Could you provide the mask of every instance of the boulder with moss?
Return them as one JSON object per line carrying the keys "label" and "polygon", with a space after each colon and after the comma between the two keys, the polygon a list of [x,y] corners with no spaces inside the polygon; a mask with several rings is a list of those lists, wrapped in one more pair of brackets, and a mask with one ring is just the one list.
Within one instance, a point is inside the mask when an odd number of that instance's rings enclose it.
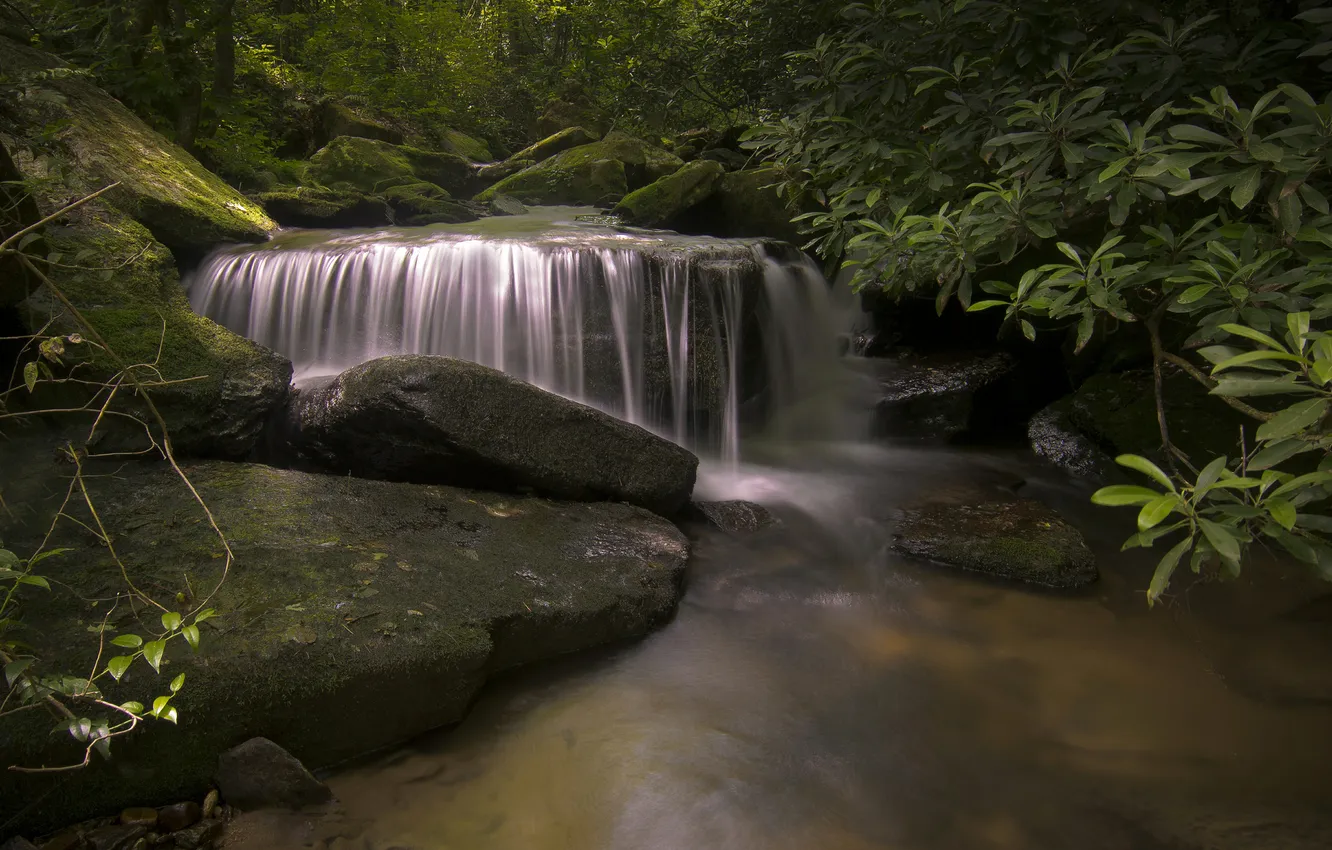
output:
{"label": "boulder with moss", "polygon": [[451,193],[466,194],[475,181],[475,166],[464,157],[442,151],[428,151],[405,145],[396,145],[381,141],[344,136],[334,139],[310,158],[309,177],[324,186],[336,188],[346,187],[370,194],[380,193],[395,186],[423,182],[433,183]]}
{"label": "boulder with moss", "polygon": [[[315,771],[461,720],[486,678],[509,669],[580,650],[641,637],[669,620],[680,598],[689,543],[673,525],[643,509],[620,503],[574,503],[486,492],[308,474],[254,465],[205,462],[184,469],[215,516],[236,558],[223,582],[221,545],[181,481],[163,464],[110,468],[117,474],[89,478],[90,494],[138,586],[184,616],[205,602],[218,616],[203,622],[197,654],[178,635],[168,642],[160,675],[138,658],[118,682],[104,676],[98,683],[117,704],[133,699],[149,703],[182,673],[185,687],[172,699],[179,724],[150,720],[125,739],[113,741],[111,761],[96,758],[86,770],[43,777],[0,771],[0,822],[31,833],[134,806],[202,798],[212,783],[220,754],[258,735],[270,738]],[[50,542],[71,549],[45,566],[60,570],[61,584],[24,600],[24,616],[44,671],[87,671],[99,647],[88,623],[106,623],[107,636],[160,634],[162,612],[145,606],[89,604],[125,588],[106,550],[70,522]],[[52,463],[49,443],[0,444],[0,467],[32,483],[21,528],[0,515],[0,535],[17,549],[31,552],[55,507],[40,485],[68,472]],[[25,712],[0,723],[0,748],[8,764],[53,765],[80,761],[83,746],[66,733],[55,734],[45,712]]]}
{"label": "boulder with moss", "polygon": [[728,238],[749,238],[760,237],[777,239],[800,245],[804,240],[792,218],[800,212],[797,205],[780,196],[774,186],[781,178],[780,172],[770,167],[728,172],[717,182],[716,189],[706,201],[697,205],[677,223],[679,229],[685,232],[711,235]]}
{"label": "boulder with moss", "polygon": [[316,135],[315,142],[316,146],[323,146],[333,139],[343,136],[378,140],[400,145],[404,140],[404,134],[399,130],[369,116],[346,103],[331,99],[325,99],[315,106]]}
{"label": "boulder with moss", "polygon": [[611,212],[627,223],[643,227],[656,227],[666,225],[710,195],[723,176],[723,167],[716,162],[700,160],[683,166],[679,170],[625,196]]}
{"label": "boulder with moss", "polygon": [[[48,127],[59,126],[51,143],[70,165],[59,177],[65,184],[49,193],[67,200],[118,183],[105,197],[107,204],[131,216],[179,256],[195,257],[224,242],[262,241],[276,225],[263,210],[202,166],[195,158],[153,130],[112,97],[79,74],[47,72],[68,70],[62,61],[51,55],[0,37],[0,64],[8,74],[21,74],[40,81],[31,83],[43,95],[22,98],[8,122],[19,129],[19,142],[45,134]],[[19,166],[29,177],[48,177],[42,165],[20,159]]]}
{"label": "boulder with moss", "polygon": [[894,548],[902,554],[995,577],[1060,589],[1078,588],[1094,582],[1098,576],[1094,558],[1079,532],[1042,504],[1027,498],[966,504],[931,504],[905,511],[894,532]]}
{"label": "boulder with moss", "polygon": [[560,131],[541,140],[514,154],[508,161],[517,161],[530,160],[532,164],[538,163],[569,149],[596,142],[600,139],[599,135],[582,127],[574,126]]}
{"label": "boulder with moss", "polygon": [[487,201],[496,194],[507,194],[524,203],[549,204],[611,205],[629,193],[677,171],[684,163],[675,155],[623,133],[614,132],[597,142],[568,149],[500,181],[478,195],[476,200]]}
{"label": "boulder with moss", "polygon": [[409,226],[436,223],[457,223],[473,221],[479,217],[475,211],[453,200],[447,191],[431,183],[419,182],[392,187],[384,192],[384,197],[394,214],[394,222]]}
{"label": "boulder with moss", "polygon": [[385,225],[392,222],[390,206],[382,199],[352,190],[337,190],[320,187],[301,186],[279,188],[256,196],[268,214],[282,226],[317,228],[370,227]]}
{"label": "boulder with moss", "polygon": [[605,133],[612,122],[609,114],[589,101],[584,97],[574,96],[569,98],[557,98],[548,103],[537,123],[537,131],[544,136],[549,136],[569,128],[583,127],[599,135]]}
{"label": "boulder with moss", "polygon": [[446,128],[438,133],[438,145],[439,150],[465,158],[474,162],[485,163],[493,162],[495,158],[486,142],[457,130],[450,128]]}

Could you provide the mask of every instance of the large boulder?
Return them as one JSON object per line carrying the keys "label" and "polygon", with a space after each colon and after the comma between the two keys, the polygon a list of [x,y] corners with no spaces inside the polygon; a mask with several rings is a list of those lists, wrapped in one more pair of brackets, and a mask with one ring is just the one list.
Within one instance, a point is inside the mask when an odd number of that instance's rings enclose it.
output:
{"label": "large boulder", "polygon": [[611,205],[629,193],[674,172],[683,166],[683,161],[668,152],[620,132],[612,132],[600,141],[571,148],[501,180],[478,195],[476,200],[487,201],[495,194],[507,194],[524,203],[547,204]]}
{"label": "large boulder", "polygon": [[[578,503],[279,470],[261,466],[208,462],[184,467],[228,538],[235,560],[207,604],[218,616],[203,623],[197,654],[179,636],[168,643],[160,676],[139,658],[120,681],[98,680],[109,700],[150,702],[180,673],[185,687],[173,699],[180,725],[152,720],[113,744],[111,761],[98,758],[85,770],[37,777],[0,770],[0,824],[31,833],[122,808],[204,798],[222,753],[258,735],[272,739],[313,771],[460,720],[486,678],[505,669],[645,634],[669,620],[681,594],[688,542],[670,522],[628,504]],[[167,465],[117,465],[87,478],[91,496],[137,586],[185,615],[224,577],[220,545],[187,490]],[[47,671],[88,671],[99,648],[89,624],[107,622],[108,636],[161,633],[161,611],[147,606],[95,604],[127,590],[109,553],[80,527],[63,524],[50,545],[73,548],[41,567],[61,582],[22,594],[26,638]],[[68,471],[52,462],[50,445],[0,443],[0,467],[6,470],[6,501],[25,510],[0,514],[0,536],[17,551],[33,551],[66,489],[50,485]],[[15,713],[0,722],[0,749],[7,764],[56,765],[80,761],[84,747],[67,734],[52,734],[49,715],[36,711]],[[80,520],[92,522],[77,506],[70,509]]]}
{"label": "large boulder", "polygon": [[644,227],[668,226],[671,221],[710,195],[723,176],[723,166],[713,161],[697,161],[683,166],[679,170],[625,196],[613,210],[612,214],[633,225]]}
{"label": "large boulder", "polygon": [[538,163],[569,149],[596,142],[600,139],[599,135],[582,127],[573,126],[560,131],[543,139],[512,155],[505,162],[530,160],[532,164]]}
{"label": "large boulder", "polygon": [[279,188],[257,195],[257,199],[272,218],[283,226],[310,228],[374,227],[392,223],[393,217],[390,206],[384,199],[352,190],[340,190],[303,186]]}
{"label": "large boulder", "polygon": [[795,203],[779,194],[774,185],[781,181],[781,173],[775,168],[763,167],[730,172],[723,176],[712,195],[704,202],[696,206],[679,224],[681,231],[730,238],[763,237],[777,239],[799,245],[804,241],[798,226],[791,219],[801,211]]}
{"label": "large boulder", "polygon": [[[65,363],[83,363],[81,377],[114,380],[128,368],[138,382],[149,387],[152,400],[163,417],[177,452],[236,460],[248,456],[273,413],[284,406],[293,370],[289,360],[196,314],[189,305],[171,253],[136,221],[110,207],[92,205],[79,208],[45,233],[50,249],[71,258],[90,251],[104,271],[81,270],[70,265],[51,268],[51,279],[95,333],[98,345],[66,343]],[[155,417],[138,393],[122,387],[98,430],[122,450],[148,448],[144,429],[128,415],[156,430]],[[19,307],[27,327],[89,337],[88,331],[44,285]],[[39,394],[30,400],[34,407],[73,407],[68,396],[49,397]],[[86,425],[91,425],[99,405],[86,411]]]}
{"label": "large boulder", "polygon": [[685,505],[693,488],[698,460],[692,453],[641,428],[594,409],[553,394],[485,366],[458,359],[426,355],[402,355],[373,360],[346,371],[325,386],[302,391],[293,404],[292,443],[304,462],[329,472],[392,480],[464,485],[509,490],[527,488],[559,498],[626,501],[669,516]]}
{"label": "large boulder", "polygon": [[[223,242],[263,241],[275,225],[261,208],[238,193],[182,149],[165,139],[86,77],[67,73],[65,64],[50,54],[0,38],[0,65],[8,75],[25,76],[39,93],[14,101],[16,107],[3,124],[12,141],[25,142],[40,136],[70,163],[60,174],[48,173],[40,163],[19,162],[29,177],[54,178],[63,185],[46,187],[50,205],[96,191],[117,182],[121,184],[105,196],[106,204],[132,217],[175,253],[196,256]],[[45,139],[49,127],[57,127],[53,139]]]}
{"label": "large boulder", "polygon": [[404,134],[399,130],[366,115],[346,103],[329,98],[322,101],[315,107],[315,122],[316,126],[315,147],[322,147],[335,138],[344,136],[377,140],[400,145],[404,140]]}
{"label": "large boulder", "polygon": [[978,395],[996,386],[1014,370],[1015,358],[1004,352],[951,352],[862,361],[874,368],[881,390],[876,404],[873,428],[877,436],[949,439],[966,432],[975,425],[991,424],[975,422]]}
{"label": "large boulder", "polygon": [[432,183],[454,194],[469,192],[475,177],[475,166],[465,157],[441,151],[428,151],[405,145],[395,145],[383,141],[344,136],[333,139],[310,158],[309,177],[322,185],[334,188],[350,188],[366,193],[379,193],[397,185],[425,182]]}
{"label": "large boulder", "polygon": [[231,806],[246,811],[267,808],[297,809],[326,802],[333,798],[328,786],[316,779],[302,763],[283,748],[267,738],[260,737],[251,739],[223,753],[219,758],[216,779],[221,796]]}
{"label": "large boulder", "polygon": [[894,549],[907,555],[996,577],[1061,589],[1077,588],[1094,582],[1098,575],[1093,556],[1079,532],[1038,501],[1021,499],[985,501],[973,504],[931,504],[905,511],[894,532]]}
{"label": "large boulder", "polygon": [[495,157],[486,142],[457,130],[450,128],[445,128],[437,134],[439,138],[438,147],[442,151],[463,157],[474,162],[488,163],[494,161]]}
{"label": "large boulder", "polygon": [[605,133],[611,123],[610,117],[605,111],[591,103],[585,98],[575,96],[568,98],[557,98],[548,103],[537,124],[537,132],[544,136],[549,136],[570,128],[583,127],[599,135]]}
{"label": "large boulder", "polygon": [[471,209],[453,200],[448,192],[432,183],[418,182],[392,187],[384,192],[384,197],[394,214],[395,223],[408,226],[433,223],[459,223],[477,220],[479,216]]}

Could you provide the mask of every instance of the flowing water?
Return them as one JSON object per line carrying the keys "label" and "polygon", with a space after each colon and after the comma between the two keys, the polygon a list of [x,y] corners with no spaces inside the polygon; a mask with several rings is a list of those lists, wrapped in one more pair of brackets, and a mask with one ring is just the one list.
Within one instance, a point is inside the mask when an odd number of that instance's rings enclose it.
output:
{"label": "flowing water", "polygon": [[[746,387],[744,318],[701,289],[720,280],[697,256],[767,258],[756,245],[691,242],[679,265],[615,255],[612,233],[577,236],[545,228],[484,248],[468,244],[475,232],[293,237],[282,262],[252,250],[215,258],[213,279],[195,283],[195,302],[237,327],[242,313],[218,287],[274,287],[246,299],[284,318],[245,324],[251,333],[314,366],[334,367],[383,350],[445,350],[485,359],[574,395],[574,374],[547,370],[541,357],[511,359],[509,347],[452,349],[444,297],[401,269],[420,262],[441,270],[479,256],[513,270],[521,257],[545,284],[528,288],[521,273],[435,277],[456,299],[479,279],[526,294],[507,303],[533,305],[588,271],[600,291],[620,292],[608,338],[621,358],[618,411],[690,440],[677,411],[718,401],[693,399],[696,339],[723,340],[718,393],[730,430],[701,470],[699,497],[749,499],[768,506],[781,522],[748,538],[697,529],[689,587],[675,622],[642,642],[518,672],[489,687],[464,723],[329,776],[340,805],[323,814],[242,816],[229,830],[231,850],[315,847],[346,850],[1150,850],[1328,850],[1332,841],[1332,617],[1326,589],[1289,566],[1260,560],[1232,585],[1179,580],[1164,606],[1145,607],[1151,555],[1117,550],[1130,529],[1122,516],[1089,506],[1088,491],[1019,450],[969,450],[856,439],[857,419],[846,415],[840,435],[794,404],[813,389],[855,393],[826,370],[833,308],[808,292],[806,276],[766,268],[763,345],[770,377]],[[1014,490],[1053,505],[1084,532],[1096,553],[1103,580],[1085,595],[1041,594],[903,560],[890,550],[894,517],[918,499],[960,500]],[[310,308],[333,279],[387,314],[402,309],[404,335],[344,313],[318,312],[298,334],[296,304]],[[745,400],[773,385],[791,393],[763,410],[787,427],[739,439]],[[629,403],[663,351],[671,381]],[[722,330],[691,338],[682,329],[684,316],[712,315]],[[320,337],[334,328],[339,339],[375,339],[357,349]],[[500,310],[489,302],[464,316],[495,319]],[[507,316],[540,317],[542,310],[505,307]],[[662,257],[661,247],[641,233],[632,239]],[[562,307],[551,338],[569,333]],[[498,320],[484,327],[510,335],[514,326]],[[661,350],[646,341],[661,328]]]}

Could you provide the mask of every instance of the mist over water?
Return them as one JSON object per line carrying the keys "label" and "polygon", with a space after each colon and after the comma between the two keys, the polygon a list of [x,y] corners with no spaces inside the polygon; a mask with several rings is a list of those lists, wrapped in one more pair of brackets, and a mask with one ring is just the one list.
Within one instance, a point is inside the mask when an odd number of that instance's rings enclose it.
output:
{"label": "mist over water", "polygon": [[[1164,605],[1149,611],[1144,600],[1154,554],[1119,550],[1133,520],[1088,504],[1089,490],[1017,449],[966,449],[868,440],[865,416],[874,388],[836,358],[835,334],[849,317],[807,260],[763,245],[573,226],[567,210],[471,227],[355,234],[294,234],[270,246],[219,253],[200,270],[190,293],[200,311],[291,356],[305,375],[326,374],[380,354],[414,350],[467,357],[609,409],[701,450],[698,499],[748,499],[766,505],[781,522],[748,538],[695,528],[689,587],[675,622],[642,642],[515,673],[489,687],[463,724],[337,771],[328,779],[341,803],[323,816],[247,814],[229,832],[231,850],[319,847],[364,850],[1320,850],[1332,847],[1332,639],[1327,622],[1290,615],[1324,589],[1299,569],[1259,559],[1234,585],[1179,579]],[[1035,592],[901,559],[891,548],[895,520],[920,499],[957,503],[1014,492],[1052,504],[1088,538],[1103,578],[1090,592],[1072,595]]]}

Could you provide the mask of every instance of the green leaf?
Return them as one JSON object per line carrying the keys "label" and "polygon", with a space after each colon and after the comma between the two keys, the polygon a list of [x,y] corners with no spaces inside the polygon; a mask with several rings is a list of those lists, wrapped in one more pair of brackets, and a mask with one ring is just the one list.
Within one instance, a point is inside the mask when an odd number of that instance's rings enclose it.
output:
{"label": "green leaf", "polygon": [[1226,469],[1227,458],[1223,456],[1215,458],[1200,472],[1195,485],[1195,491],[1205,491],[1215,483],[1220,477],[1222,472]]}
{"label": "green leaf", "polygon": [[1304,363],[1303,358],[1282,351],[1262,350],[1244,352],[1216,365],[1212,371],[1213,375],[1229,369],[1257,362],[1272,360],[1292,361],[1298,363]]}
{"label": "green leaf", "polygon": [[36,361],[31,361],[24,366],[23,372],[24,382],[27,389],[30,393],[34,391],[38,378],[38,367]]}
{"label": "green leaf", "polygon": [[1289,531],[1293,529],[1297,521],[1297,510],[1288,500],[1277,498],[1265,500],[1264,505],[1269,513],[1276,522]]}
{"label": "green leaf", "polygon": [[1313,450],[1315,446],[1305,441],[1296,439],[1292,439],[1284,441],[1277,441],[1263,448],[1249,461],[1248,468],[1255,471],[1265,470],[1282,463],[1292,457],[1301,453]]}
{"label": "green leaf", "polygon": [[1238,397],[1265,395],[1308,394],[1316,392],[1315,388],[1306,383],[1298,383],[1282,378],[1224,377],[1219,380],[1217,387],[1211,390],[1209,394]]}
{"label": "green leaf", "polygon": [[1190,142],[1202,142],[1229,147],[1233,147],[1233,142],[1229,139],[1214,132],[1198,126],[1189,124],[1171,126],[1169,132],[1170,136],[1181,141]]}
{"label": "green leaf", "polygon": [[120,708],[133,714],[138,715],[142,715],[145,709],[142,703],[135,701],[130,701],[120,705]]}
{"label": "green leaf", "polygon": [[1171,495],[1164,495],[1143,506],[1137,519],[1137,524],[1139,531],[1147,531],[1159,525],[1179,504],[1178,496]]}
{"label": "green leaf", "polygon": [[1105,506],[1116,506],[1145,505],[1161,497],[1162,493],[1137,485],[1113,485],[1101,489],[1092,494],[1091,501],[1095,504]]}
{"label": "green leaf", "polygon": [[1199,518],[1198,522],[1209,544],[1225,559],[1235,563],[1239,561],[1241,553],[1239,542],[1229,532],[1225,527],[1213,521]]}
{"label": "green leaf", "polygon": [[159,716],[160,719],[168,721],[174,724],[178,724],[178,711],[176,707],[172,706],[168,706]]}
{"label": "green leaf", "polygon": [[131,634],[125,634],[112,639],[111,643],[115,646],[125,648],[135,649],[143,645],[143,641],[141,637]]}
{"label": "green leaf", "polygon": [[973,303],[967,310],[967,312],[975,312],[996,307],[1005,307],[1009,306],[1010,302],[997,300],[986,300]]}
{"label": "green leaf", "polygon": [[1155,604],[1168,587],[1173,574],[1183,556],[1187,553],[1194,543],[1194,537],[1190,536],[1182,541],[1166,553],[1158,564],[1150,584],[1147,596],[1149,607]]}
{"label": "green leaf", "polygon": [[173,632],[178,629],[181,623],[181,617],[178,613],[172,612],[168,612],[161,615],[161,622],[164,629],[169,632]]}
{"label": "green leaf", "polygon": [[17,583],[27,585],[36,586],[49,591],[50,587],[46,578],[40,576],[28,575],[23,575],[16,579]]}
{"label": "green leaf", "polygon": [[1253,199],[1256,194],[1261,183],[1262,175],[1262,169],[1257,166],[1248,169],[1239,175],[1236,181],[1230,197],[1232,203],[1239,209],[1244,209]]}
{"label": "green leaf", "polygon": [[174,678],[170,684],[170,689],[173,695],[179,692],[183,686],[186,677],[184,673],[180,673]]}
{"label": "green leaf", "polygon": [[160,665],[166,646],[165,641],[157,640],[148,643],[144,646],[143,653],[145,659],[155,671],[160,672]]}
{"label": "green leaf", "polygon": [[7,686],[12,688],[21,675],[35,662],[35,659],[29,658],[11,661],[4,666],[4,675]]}
{"label": "green leaf", "polygon": [[1320,421],[1327,411],[1329,403],[1327,399],[1315,399],[1295,404],[1281,412],[1273,419],[1263,424],[1258,430],[1256,436],[1259,441],[1266,442],[1284,439],[1293,436]]}
{"label": "green leaf", "polygon": [[1148,459],[1139,455],[1125,454],[1115,458],[1116,463],[1147,475],[1169,489],[1173,494],[1175,487],[1168,475]]}
{"label": "green leaf", "polygon": [[1271,337],[1259,331],[1244,325],[1228,323],[1219,325],[1220,329],[1232,334],[1246,338],[1278,351],[1287,351],[1283,345]]}
{"label": "green leaf", "polygon": [[108,661],[107,670],[115,680],[119,680],[130,667],[134,658],[130,656],[115,656]]}
{"label": "green leaf", "polygon": [[160,717],[162,713],[169,705],[170,697],[168,696],[159,696],[154,699],[152,710],[151,712],[153,716]]}
{"label": "green leaf", "polygon": [[1195,285],[1190,287],[1180,294],[1177,299],[1177,303],[1184,304],[1192,303],[1202,298],[1217,287],[1213,284],[1204,283]]}
{"label": "green leaf", "polygon": [[1027,320],[1023,319],[1020,323],[1023,334],[1029,341],[1034,341],[1036,337],[1036,332],[1034,326]]}
{"label": "green leaf", "polygon": [[181,629],[182,634],[192,649],[197,652],[199,647],[200,635],[198,627],[194,625],[188,625]]}

